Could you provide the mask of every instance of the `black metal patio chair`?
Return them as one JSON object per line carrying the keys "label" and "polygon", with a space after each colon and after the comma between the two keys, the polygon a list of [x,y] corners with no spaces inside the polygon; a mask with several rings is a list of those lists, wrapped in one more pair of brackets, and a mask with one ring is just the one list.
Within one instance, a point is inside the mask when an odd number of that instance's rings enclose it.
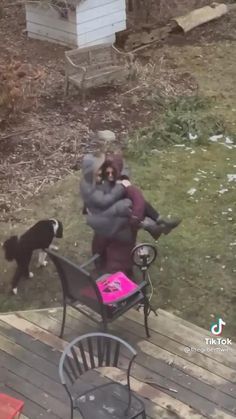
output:
{"label": "black metal patio chair", "polygon": [[[144,324],[147,337],[150,337],[148,326],[149,301],[146,295],[146,288],[149,283],[144,279],[139,285],[131,281],[135,285],[134,289],[130,292],[110,303],[104,301],[104,296],[101,291],[101,286],[107,279],[110,275],[109,274],[94,278],[85,268],[95,261],[99,256],[95,256],[85,263],[79,266],[51,250],[47,250],[47,253],[54,264],[57,270],[62,285],[63,299],[63,315],[60,336],[62,339],[64,331],[66,316],[66,310],[68,305],[77,310],[99,324],[102,324],[104,333],[108,330],[108,324],[112,322],[121,316],[131,308],[143,303],[144,320]],[[98,319],[93,315],[97,312]]]}
{"label": "black metal patio chair", "polygon": [[[132,391],[130,385],[130,376],[132,364],[137,354],[136,350],[123,340],[118,337],[105,333],[89,333],[75,339],[66,346],[60,360],[59,369],[59,373],[61,382],[65,388],[70,400],[71,419],[73,419],[74,411],[78,411],[83,419],[90,419],[94,418],[99,419],[123,419],[146,418],[145,407],[144,403]],[[106,372],[113,368],[126,372],[126,381],[125,385],[109,380],[104,383],[104,379],[99,373],[99,368],[110,367]],[[80,387],[83,383],[83,377],[92,370],[100,379],[97,384],[94,374],[89,387],[81,392]]]}

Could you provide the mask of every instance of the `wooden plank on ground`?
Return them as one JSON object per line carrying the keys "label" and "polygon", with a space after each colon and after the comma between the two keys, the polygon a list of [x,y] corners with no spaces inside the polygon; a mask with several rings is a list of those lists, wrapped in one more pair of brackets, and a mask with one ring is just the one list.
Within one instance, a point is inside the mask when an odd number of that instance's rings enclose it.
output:
{"label": "wooden plank on ground", "polygon": [[[192,330],[195,330],[197,333],[204,334],[204,336],[208,337],[212,337],[210,330],[207,330],[182,318],[183,317],[179,317],[168,311],[162,309],[158,309],[158,315],[162,317],[166,318],[172,322],[179,323],[183,324],[184,325]],[[232,346],[235,351],[236,349],[236,343],[234,342],[232,342]]]}
{"label": "wooden plank on ground", "polygon": [[[149,317],[149,324],[150,330],[153,330],[173,340],[186,346],[198,348],[209,348],[205,341],[205,338],[209,338],[209,336],[199,332],[194,329],[193,330],[184,324],[180,322],[175,321],[170,321],[170,318],[161,314],[157,318],[151,313]],[[219,352],[215,351],[207,352],[208,357],[216,360],[221,363],[223,363],[229,367],[236,369],[236,354],[235,345],[230,345],[230,350],[226,352]],[[140,318],[143,323],[143,318],[141,314],[134,310],[131,310],[123,316],[126,317],[136,322],[140,322]]]}
{"label": "wooden plank on ground", "polygon": [[[161,417],[164,419],[172,419],[173,415],[171,409],[167,410],[155,405],[151,402],[149,400],[145,400],[146,410],[147,408],[147,413],[150,419],[156,419],[157,417]],[[46,386],[46,390],[53,395],[55,395],[53,390],[58,391],[58,387],[54,385],[53,389],[49,391],[48,386],[48,382],[47,377],[42,375],[40,378],[40,374],[36,371],[31,369],[33,372],[33,378],[29,373],[29,366],[27,370],[24,365],[24,374],[27,374],[28,379],[34,380],[35,378],[37,381],[37,385],[45,391],[45,384]],[[56,337],[44,331],[42,333],[46,333],[46,341],[48,345],[48,338],[51,344],[54,348],[54,345],[51,341],[51,336],[53,339]],[[57,338],[55,339],[59,345],[62,351],[65,346],[67,343]],[[22,323],[22,319],[16,318],[13,314],[13,322],[14,326],[19,326],[18,321]],[[36,327],[37,331],[37,335],[34,334],[34,338],[38,339],[41,334],[42,330]],[[12,364],[13,371],[17,367],[16,362],[18,361],[13,358],[14,362]],[[80,386],[85,390],[86,390],[84,383],[84,376],[83,378],[83,382],[80,382]],[[47,379],[42,383],[43,376]],[[25,329],[22,330],[22,335],[25,335],[24,331]],[[1,354],[0,352],[0,359],[4,359]],[[10,355],[5,354],[5,359]],[[60,392],[57,393],[60,395]],[[21,373],[22,376],[22,370]]]}
{"label": "wooden plank on ground", "polygon": [[7,353],[0,350],[0,363],[11,372],[16,374],[21,377],[23,381],[27,381],[33,384],[36,384],[43,392],[47,393],[63,402],[63,403],[68,404],[68,397],[63,386],[47,376],[36,370],[19,360],[15,358]]}
{"label": "wooden plank on ground", "polygon": [[[219,406],[227,411],[231,414],[235,412],[236,400],[236,386],[228,382],[228,388],[230,395],[226,394],[222,391],[223,386],[217,386],[217,388],[210,386],[195,378],[190,376],[185,371],[181,371],[173,365],[170,365],[162,360],[158,359],[158,355],[156,353],[158,348],[151,343],[145,340],[140,341],[139,337],[135,336],[130,332],[126,332],[119,330],[119,336],[129,341],[139,349],[142,351],[138,351],[139,355],[136,363],[145,368],[141,371],[140,367],[134,367],[134,370],[143,377],[145,372],[151,374],[160,385],[165,385],[171,387],[175,387],[178,391],[178,399],[184,401],[188,400],[192,407],[197,407],[201,405],[202,413],[211,411],[215,406]],[[78,323],[78,319],[71,319],[69,322],[75,331]],[[80,329],[81,333],[86,333],[90,325],[85,324],[85,328],[81,331],[82,322],[80,318]],[[164,383],[160,381],[159,375],[166,378],[165,379]],[[157,376],[153,376],[156,372]],[[131,325],[129,330],[132,330]]]}
{"label": "wooden plank on ground", "polygon": [[60,364],[59,363],[60,355],[58,352],[53,351],[51,347],[47,347],[38,340],[31,338],[26,339],[26,335],[22,334],[22,332],[8,324],[0,320],[0,337],[5,336],[14,343],[16,343],[21,346],[36,354],[50,362],[56,365]]}
{"label": "wooden plank on ground", "polygon": [[[152,332],[151,338],[147,340],[141,339],[147,349],[148,354],[150,351],[150,343],[155,345],[155,350],[152,344],[152,353],[155,353],[155,357],[163,360],[169,363],[173,362],[177,368],[194,377],[197,378],[206,383],[214,386],[221,385],[225,393],[231,395],[236,393],[235,374],[235,370],[228,367],[210,358],[206,357],[204,353],[198,353],[193,356],[193,363],[191,357],[186,353],[184,351],[185,346],[181,345],[162,335]],[[111,328],[116,331],[119,329],[119,335],[123,329],[129,331],[129,338],[131,339],[133,335],[138,336],[140,341],[142,329],[143,331],[143,318],[142,315],[138,322],[134,322],[127,318],[117,320]],[[81,328],[82,323],[89,324],[92,328],[92,322],[91,322],[75,310],[69,308],[68,311],[69,316],[74,317]],[[67,323],[70,328],[72,322],[74,330],[76,327],[76,323],[69,319]],[[48,314],[49,318],[58,316],[53,312]],[[46,313],[42,313],[42,316],[46,316]]]}
{"label": "wooden plank on ground", "polygon": [[[187,373],[195,377],[200,379],[204,382],[211,385],[223,385],[225,393],[232,394],[232,388],[235,387],[235,394],[236,392],[236,385],[228,381],[228,377],[232,377],[232,371],[225,379],[225,366],[210,358],[203,352],[186,352],[185,350],[186,346],[178,343],[156,332],[152,331],[151,338],[147,341],[165,350],[170,353],[170,360],[172,359],[176,360],[175,354],[183,360],[179,366],[177,357],[177,365]],[[142,336],[143,325],[140,323],[134,323],[131,319],[126,318],[118,321],[119,327],[126,330],[132,330],[132,334],[138,336]]]}
{"label": "wooden plank on ground", "polygon": [[44,392],[40,389],[31,383],[27,381],[20,379],[22,378],[8,370],[7,373],[5,385],[15,391],[20,392],[22,395],[36,404],[44,408],[47,413],[51,413],[54,417],[64,419],[69,416],[69,404],[67,406],[60,401],[48,394]]}
{"label": "wooden plank on ground", "polygon": [[[203,417],[203,416],[189,406],[167,394],[149,385],[145,385],[141,382],[136,379],[133,386],[133,390],[138,392],[139,394],[141,388],[145,387],[144,395],[142,396],[152,401],[155,393],[155,404],[165,409],[170,410],[174,412],[178,412],[179,416],[186,419],[192,417],[199,419]],[[63,350],[63,348],[66,343],[61,340],[57,337],[53,335],[24,319],[17,316],[11,315],[11,319],[8,318],[9,321],[13,321],[14,326],[24,330],[27,333],[37,338],[40,333],[41,341],[51,345],[58,350]],[[227,419],[232,418],[232,416],[223,414],[221,419]],[[141,383],[140,384],[137,391],[137,383]],[[24,317],[28,317],[25,314]],[[52,320],[50,322],[52,325]]]}
{"label": "wooden plank on ground", "polygon": [[10,387],[6,385],[3,386],[1,391],[2,391],[10,396],[20,400],[24,401],[25,404],[23,410],[24,415],[26,415],[26,418],[33,419],[60,419],[55,415],[50,412],[48,412],[40,406],[38,404],[34,403],[29,399],[23,395],[20,391],[16,391]]}
{"label": "wooden plank on ground", "polygon": [[[205,401],[204,394],[206,390],[204,384],[183,373],[178,376],[178,370],[173,378],[173,373],[174,369],[166,364],[155,359],[156,375],[152,370],[152,375],[157,383],[160,385],[168,385],[173,387],[173,380],[178,392],[178,398],[185,403],[186,401],[191,402],[191,406],[201,409],[201,413],[211,412],[217,400],[219,405],[224,399],[223,409],[226,405],[228,411],[233,412],[235,400],[232,397],[232,391],[230,396],[223,397],[220,391],[211,387],[207,387],[208,393],[213,400]],[[148,360],[147,354],[151,353],[156,355],[156,348],[147,341],[141,341],[139,344],[140,349],[146,353],[146,357],[142,358],[142,364],[145,364],[143,369],[139,368],[135,368],[136,378],[145,375],[145,369],[150,362],[150,359]],[[51,331],[55,329],[55,318],[52,316],[58,312],[54,310],[50,310],[50,315],[45,312],[41,313],[39,321],[43,325],[51,328]],[[87,318],[85,325],[84,323],[84,316],[79,314],[79,317],[74,319],[74,331],[77,327],[77,324],[80,324],[80,334],[86,333],[90,327],[87,323]],[[168,353],[164,351],[165,356],[162,360],[167,361],[170,359]],[[124,334],[123,332],[123,336],[126,340],[130,338],[130,333]],[[76,332],[72,337],[74,338],[78,332]],[[183,362],[182,368],[187,363]],[[37,314],[33,315],[37,320]],[[86,328],[82,329],[82,324]],[[76,311],[72,311],[77,315]],[[30,314],[30,318],[32,321],[32,317]],[[183,384],[186,387],[183,389]],[[70,325],[72,321],[70,318]],[[145,346],[148,348],[144,350]]]}
{"label": "wooden plank on ground", "polygon": [[[176,348],[179,347],[178,343],[169,339],[165,346],[164,351],[157,347],[156,349],[158,357],[168,362],[175,360],[174,361],[176,366],[188,373],[207,382],[213,377],[207,372],[209,371],[215,375],[214,380],[209,384],[215,384],[215,381],[221,379],[229,381],[231,383],[235,383],[236,371],[211,359],[206,357],[206,361],[203,361],[204,368],[198,368],[195,364],[191,363],[191,359],[188,360],[188,354],[183,353],[182,357],[179,350],[177,351],[172,348],[170,352],[168,350],[168,343]],[[60,318],[61,314],[60,309],[59,311],[54,309],[55,310],[49,310],[49,314],[47,317],[47,311],[27,313],[22,313],[23,316],[43,328],[47,325],[48,330],[53,333],[58,333],[60,329],[60,319],[58,323],[56,323],[51,318],[56,316]],[[80,326],[84,321],[89,322],[86,318],[79,313],[72,309],[68,309],[68,313],[78,316],[78,333],[82,334]],[[133,323],[132,329],[135,328],[135,324],[144,322],[141,314],[134,312],[135,319],[139,321]],[[226,382],[222,382],[222,387],[224,387],[226,392],[228,392]],[[230,386],[229,390],[229,394],[233,394]],[[69,327],[69,322],[67,321],[65,326]],[[91,323],[91,327],[96,327],[92,322]],[[205,354],[200,358],[203,360],[205,355]],[[124,319],[122,324],[126,324]],[[201,354],[198,354],[199,358]]]}
{"label": "wooden plank on ground", "polygon": [[0,344],[0,350],[5,352],[14,357],[20,361],[42,373],[51,378],[57,382],[59,382],[59,378],[58,373],[54,365],[44,359],[24,348],[19,345],[15,344],[13,345],[11,341],[1,335]]}
{"label": "wooden plank on ground", "polygon": [[[191,402],[191,406],[200,409],[202,413],[208,412],[212,412],[216,407],[215,403],[215,399],[221,398],[217,393],[215,389],[211,387],[207,388],[209,393],[214,400],[214,402],[205,400],[204,393],[205,392],[201,390],[202,386],[202,382],[198,382],[198,392],[201,392],[202,396],[201,397],[195,392],[186,388],[183,389],[182,386],[178,387],[175,381],[175,386],[179,391],[178,397],[181,401],[185,403],[186,401]],[[152,370],[152,375],[157,383],[161,385],[168,385],[173,387],[173,381],[171,382],[174,378],[170,375],[173,373],[173,368],[163,363],[159,363],[157,367],[158,374],[155,374]],[[46,312],[40,314],[40,322],[45,326],[47,323],[47,327],[51,328],[51,330],[55,330],[55,326],[53,326],[53,322],[55,323],[56,318],[53,318],[53,310],[50,310],[50,314],[48,317]],[[74,319],[74,334],[70,336],[73,338],[78,335],[77,329],[77,325],[79,324],[80,330],[80,334],[86,333],[90,327],[87,323],[83,325],[83,329],[81,328],[83,323],[80,318],[80,323],[78,323],[78,319]],[[144,368],[139,365],[135,367],[134,371],[136,378],[144,377],[147,372],[146,364]],[[232,397],[225,396],[225,403],[230,411],[233,409],[235,401]],[[186,387],[188,382],[192,387],[194,382],[189,377],[185,375]],[[177,377],[180,384],[183,380],[183,377]],[[126,336],[122,336],[127,339],[131,334],[127,334]],[[167,374],[167,368],[169,368],[169,374]],[[70,326],[72,320],[69,320]],[[154,364],[158,363],[156,359]],[[144,341],[144,344],[147,343],[149,342]],[[225,413],[225,417],[227,417],[227,413]],[[222,410],[219,412],[223,414]],[[160,378],[159,371],[161,375]],[[167,378],[162,378],[167,376]]]}

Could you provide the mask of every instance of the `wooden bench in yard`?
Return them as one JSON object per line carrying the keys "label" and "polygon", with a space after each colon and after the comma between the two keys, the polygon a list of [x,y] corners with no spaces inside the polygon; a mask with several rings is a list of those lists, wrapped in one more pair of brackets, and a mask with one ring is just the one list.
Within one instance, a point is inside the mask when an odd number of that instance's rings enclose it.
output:
{"label": "wooden bench in yard", "polygon": [[65,82],[65,95],[69,94],[68,93],[70,83],[79,88],[82,94],[82,98],[85,99],[85,92],[88,88],[111,84],[112,83],[117,84],[121,81],[123,81],[132,75],[133,67],[132,65],[133,61],[133,57],[132,53],[127,53],[121,52],[112,45],[104,44],[96,46],[76,49],[65,52],[65,59],[66,63],[65,74],[66,77]]}

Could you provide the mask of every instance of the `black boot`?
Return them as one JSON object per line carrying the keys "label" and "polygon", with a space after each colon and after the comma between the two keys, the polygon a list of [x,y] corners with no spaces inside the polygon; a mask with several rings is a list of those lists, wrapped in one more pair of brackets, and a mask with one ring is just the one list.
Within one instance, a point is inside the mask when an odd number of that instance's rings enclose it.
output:
{"label": "black boot", "polygon": [[161,225],[154,224],[152,225],[147,225],[143,226],[144,230],[148,232],[153,238],[156,242],[161,235],[162,234],[166,234],[165,232],[165,228],[166,228],[163,224]]}
{"label": "black boot", "polygon": [[164,227],[163,228],[163,234],[167,235],[168,234],[181,223],[182,220],[181,219],[177,219],[175,220],[162,220],[162,221],[160,224],[158,220],[156,225]]}

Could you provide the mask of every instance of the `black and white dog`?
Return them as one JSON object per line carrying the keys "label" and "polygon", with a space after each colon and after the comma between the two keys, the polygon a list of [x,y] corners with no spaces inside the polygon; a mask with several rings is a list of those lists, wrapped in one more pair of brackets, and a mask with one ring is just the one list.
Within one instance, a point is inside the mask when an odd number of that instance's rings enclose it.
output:
{"label": "black and white dog", "polygon": [[5,254],[5,259],[8,261],[16,260],[17,266],[15,273],[12,279],[11,289],[13,294],[17,295],[17,287],[21,277],[31,278],[33,277],[33,273],[29,271],[29,266],[31,259],[34,250],[38,249],[40,250],[38,262],[38,267],[47,265],[46,256],[47,255],[44,249],[51,248],[55,250],[59,250],[56,246],[52,245],[53,238],[63,238],[63,226],[60,220],[54,219],[47,219],[45,220],[40,220],[23,234],[20,237],[12,236],[4,242],[3,247]]}

